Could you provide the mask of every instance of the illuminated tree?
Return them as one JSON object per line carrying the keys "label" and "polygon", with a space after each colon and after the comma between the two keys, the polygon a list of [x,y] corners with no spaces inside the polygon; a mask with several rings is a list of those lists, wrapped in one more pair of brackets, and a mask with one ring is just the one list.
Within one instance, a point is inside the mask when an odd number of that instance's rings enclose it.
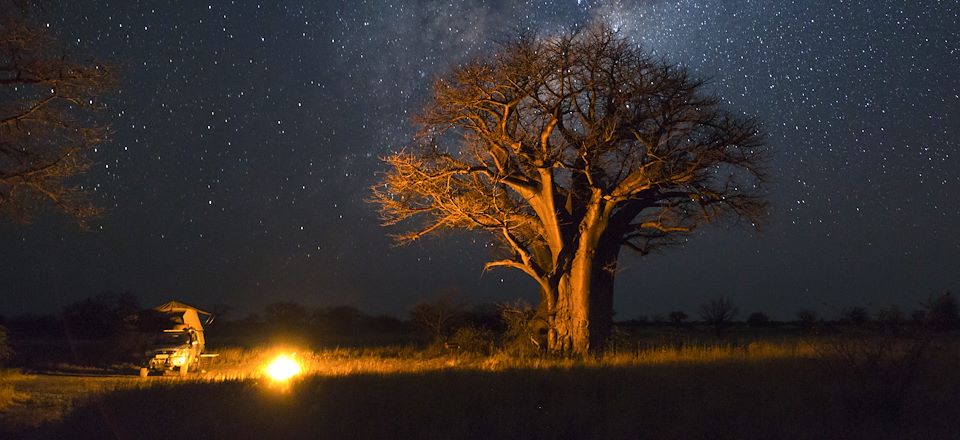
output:
{"label": "illuminated tree", "polygon": [[97,98],[115,84],[112,70],[102,63],[73,61],[56,41],[48,28],[35,19],[28,2],[0,1],[0,6],[8,16],[0,20],[0,212],[19,221],[28,221],[37,210],[51,204],[82,223],[99,212],[90,201],[87,191],[72,180],[90,167],[89,153],[107,137],[108,128],[95,122],[92,116],[103,107]]}
{"label": "illuminated tree", "polygon": [[[614,278],[622,246],[646,254],[659,248],[681,244],[697,226],[722,219],[760,220],[765,209],[762,195],[764,146],[755,121],[723,110],[718,99],[703,92],[704,84],[683,68],[651,58],[636,45],[607,27],[598,26],[546,38],[526,35],[500,45],[498,51],[456,67],[435,81],[429,101],[416,118],[419,129],[413,146],[384,158],[389,169],[371,191],[385,225],[408,224],[409,230],[394,236],[402,244],[448,228],[486,231],[504,250],[503,258],[488,262],[485,268],[510,267],[528,274],[539,285],[541,313],[549,323],[547,345],[553,352],[580,353],[602,350],[612,326]],[[666,276],[682,276],[684,267]]]}

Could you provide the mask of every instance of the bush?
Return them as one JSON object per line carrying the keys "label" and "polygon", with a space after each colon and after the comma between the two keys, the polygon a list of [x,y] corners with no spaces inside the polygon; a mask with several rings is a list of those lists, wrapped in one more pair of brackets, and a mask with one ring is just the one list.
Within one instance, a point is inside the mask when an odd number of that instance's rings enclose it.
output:
{"label": "bush", "polygon": [[890,332],[877,332],[860,327],[823,340],[813,346],[818,362],[832,381],[847,420],[854,423],[862,423],[865,419],[881,420],[882,429],[893,438],[900,438],[894,433],[900,428],[908,406],[918,393],[917,384],[922,373],[930,374],[931,353],[938,351],[927,334],[902,335]]}
{"label": "bush", "polygon": [[450,296],[444,296],[434,301],[420,303],[414,306],[409,312],[412,321],[421,329],[436,341],[444,341],[465,321],[466,313],[466,303]]}
{"label": "bush", "polygon": [[494,346],[492,333],[488,330],[478,327],[468,326],[457,329],[448,342],[448,346],[464,353],[476,355],[488,355],[492,353]]}
{"label": "bush", "polygon": [[871,319],[869,312],[863,307],[856,306],[844,309],[841,314],[839,321],[843,324],[848,324],[856,326],[862,326],[869,322]]}
{"label": "bush", "polygon": [[806,330],[811,330],[816,326],[819,321],[819,316],[817,312],[812,310],[805,309],[798,311],[797,316],[800,326]]}
{"label": "bush", "polygon": [[3,366],[12,354],[12,350],[9,346],[8,341],[6,330],[4,327],[0,326],[0,366]]}
{"label": "bush", "polygon": [[682,311],[673,311],[669,313],[669,318],[675,327],[682,327],[684,323],[688,318],[688,315]]}
{"label": "bush", "polygon": [[946,292],[945,294],[933,299],[929,301],[926,307],[927,309],[925,314],[926,322],[932,329],[939,331],[951,330],[960,326],[960,312],[958,312],[958,306],[954,298],[950,292]]}
{"label": "bush", "polygon": [[135,322],[137,313],[140,309],[137,299],[131,293],[124,293],[118,294],[110,291],[106,291],[98,295],[65,306],[62,312],[62,318],[70,337],[84,339],[100,339],[113,337],[119,334],[127,325]]}
{"label": "bush", "polygon": [[755,312],[750,314],[747,320],[748,325],[752,327],[766,327],[770,325],[770,318],[765,314],[761,312]]}
{"label": "bush", "polygon": [[502,347],[505,354],[516,356],[535,356],[540,354],[545,346],[545,340],[541,330],[545,328],[545,322],[537,314],[536,310],[524,302],[517,302],[512,304],[505,304],[500,306],[500,315],[505,328],[502,338]]}

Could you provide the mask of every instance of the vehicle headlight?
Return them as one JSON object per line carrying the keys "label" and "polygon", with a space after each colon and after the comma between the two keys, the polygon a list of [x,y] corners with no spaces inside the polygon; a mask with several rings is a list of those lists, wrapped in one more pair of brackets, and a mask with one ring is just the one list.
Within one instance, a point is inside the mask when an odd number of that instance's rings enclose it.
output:
{"label": "vehicle headlight", "polygon": [[188,352],[185,350],[177,350],[171,357],[170,362],[175,366],[181,366],[185,364],[187,360],[188,356]]}

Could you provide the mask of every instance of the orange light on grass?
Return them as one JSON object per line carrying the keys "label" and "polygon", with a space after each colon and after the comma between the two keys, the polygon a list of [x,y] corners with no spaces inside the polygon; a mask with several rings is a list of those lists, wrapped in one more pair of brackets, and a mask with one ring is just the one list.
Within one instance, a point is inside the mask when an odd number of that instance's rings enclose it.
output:
{"label": "orange light on grass", "polygon": [[272,361],[267,367],[266,371],[273,381],[284,382],[301,373],[302,369],[299,363],[291,357],[285,354],[281,354]]}

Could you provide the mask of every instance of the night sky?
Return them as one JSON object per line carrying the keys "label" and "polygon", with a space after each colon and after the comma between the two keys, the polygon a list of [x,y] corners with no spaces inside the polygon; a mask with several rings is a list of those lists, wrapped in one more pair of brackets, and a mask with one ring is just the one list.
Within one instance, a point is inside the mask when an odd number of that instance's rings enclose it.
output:
{"label": "night sky", "polygon": [[475,302],[537,299],[534,283],[511,271],[482,272],[483,262],[493,254],[484,236],[455,232],[402,248],[393,248],[372,207],[364,201],[382,166],[378,158],[405,145],[411,131],[409,116],[423,105],[430,79],[459,61],[487,53],[517,28],[535,27],[545,34],[593,20],[604,20],[655,54],[713,79],[711,87],[733,109],[760,117],[774,153],[769,166],[773,178],[769,226],[761,233],[741,228],[709,227],[696,234],[685,247],[641,258],[624,252],[614,298],[618,320],[684,309],[696,317],[697,305],[724,294],[740,305],[741,317],[757,309],[787,320],[804,307],[832,317],[843,307],[898,305],[909,311],[932,295],[960,288],[960,6],[956,1],[799,0],[561,1],[262,1],[85,1],[64,3],[49,22],[72,49],[120,64],[122,84],[102,118],[113,126],[114,137],[95,152],[96,168],[84,179],[107,212],[86,233],[62,215],[45,215],[28,226],[0,224],[0,314],[55,313],[62,305],[106,290],[131,291],[147,306],[174,298],[202,306],[233,305],[237,318],[276,300],[294,300],[310,306],[347,304],[369,312],[402,315],[418,301],[456,293]]}

